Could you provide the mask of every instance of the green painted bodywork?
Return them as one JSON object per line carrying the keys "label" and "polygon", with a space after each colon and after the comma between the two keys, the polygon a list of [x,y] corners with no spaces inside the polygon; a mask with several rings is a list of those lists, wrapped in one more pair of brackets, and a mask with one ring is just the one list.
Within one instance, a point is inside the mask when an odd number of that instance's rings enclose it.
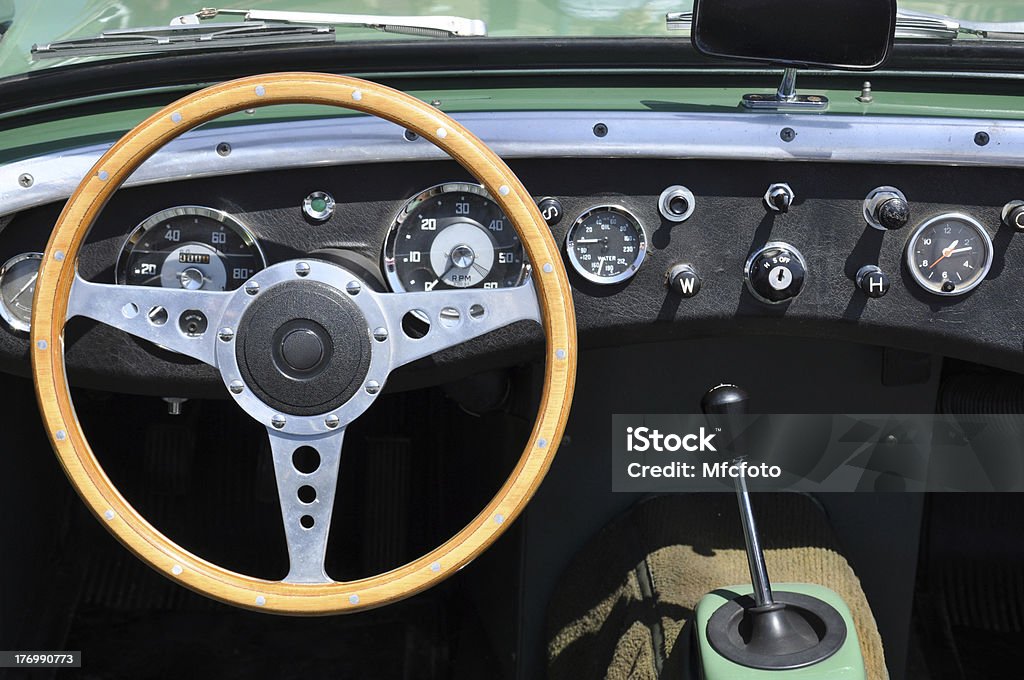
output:
{"label": "green painted bodywork", "polygon": [[[765,70],[736,75],[720,73],[721,86],[688,86],[685,73],[661,75],[660,82],[669,85],[651,86],[648,79],[633,85],[621,73],[607,86],[593,87],[595,73],[585,85],[569,83],[559,75],[555,86],[503,87],[500,74],[484,77],[467,72],[456,90],[416,87],[416,81],[427,83],[431,76],[408,76],[410,93],[426,101],[439,100],[445,112],[490,111],[568,110],[718,112],[740,111],[739,100],[745,92],[773,90],[779,71]],[[494,39],[512,36],[581,36],[604,35],[669,36],[663,24],[666,11],[690,9],[690,0],[455,0],[443,6],[443,13],[484,18]],[[68,60],[29,61],[29,50],[34,43],[94,35],[108,29],[167,24],[171,18],[214,2],[191,0],[33,0],[0,0],[0,26],[12,12],[15,19],[0,43],[0,78],[25,71],[55,66]],[[827,114],[961,117],[983,119],[1024,119],[1024,94],[1019,81],[991,80],[973,89],[959,87],[961,79],[929,78],[923,87],[900,75],[872,73],[875,100],[868,104],[858,102],[860,79],[849,75],[821,78],[812,86],[802,76],[799,89],[829,96],[831,103]],[[114,140],[153,112],[155,108],[133,108],[71,118],[23,126],[7,119],[23,116],[25,110],[0,115],[0,163],[56,149]],[[397,14],[439,13],[438,5],[418,0],[380,1],[284,0],[246,0],[226,6]],[[971,20],[1024,20],[1024,4],[1018,0],[991,0],[972,2],[917,2],[900,3],[900,7],[947,13]],[[322,107],[276,107],[224,118],[218,125],[346,114]],[[425,40],[367,30],[339,30],[340,40]],[[166,90],[168,101],[194,88]],[[45,108],[58,108],[72,102],[61,102]],[[687,40],[685,35],[665,39]],[[670,85],[678,76],[679,86]]]}
{"label": "green painted bodywork", "polygon": [[[561,37],[605,35],[663,37],[668,35],[664,22],[665,12],[690,10],[693,0],[451,0],[441,4],[428,0],[236,0],[218,5],[224,7],[402,15],[445,14],[483,19],[487,24],[490,37]],[[209,0],[0,0],[0,23],[13,4],[13,24],[0,43],[0,77],[69,62],[65,60],[30,61],[29,51],[33,44],[95,35],[105,30],[167,25],[176,16],[194,12],[204,5],[217,5]],[[964,2],[915,0],[898,4],[902,8],[940,13],[977,21],[1024,21],[1024,4],[1017,0],[976,0]],[[421,38],[381,33],[371,30],[338,28],[340,40],[416,40]]]}
{"label": "green painted bodywork", "polygon": [[785,671],[771,671],[747,668],[726,660],[715,652],[710,645],[705,633],[708,620],[721,605],[737,596],[751,594],[752,590],[749,585],[722,588],[707,594],[698,604],[695,614],[695,627],[698,637],[700,660],[704,680],[827,680],[867,680],[859,641],[849,608],[839,595],[823,586],[812,584],[781,583],[773,585],[773,590],[780,592],[786,591],[817,597],[831,605],[842,615],[847,627],[847,637],[842,647],[832,656],[820,663],[803,668]]}

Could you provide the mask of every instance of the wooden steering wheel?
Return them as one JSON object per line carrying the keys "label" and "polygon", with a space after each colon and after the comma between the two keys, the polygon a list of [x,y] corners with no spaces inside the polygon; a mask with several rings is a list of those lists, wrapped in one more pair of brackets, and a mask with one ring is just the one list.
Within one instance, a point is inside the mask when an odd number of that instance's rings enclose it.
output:
{"label": "wooden steering wheel", "polygon": [[[525,507],[545,475],[560,442],[573,394],[576,359],[576,328],[570,288],[557,247],[531,196],[503,161],[470,132],[442,112],[404,93],[361,79],[313,73],[279,73],[239,79],[195,92],[154,114],[124,136],[93,167],[66,203],[47,245],[37,281],[31,330],[33,379],[48,436],[69,480],[92,512],[126,547],[164,576],[202,594],[239,607],[295,615],[346,613],[381,606],[423,591],[459,570],[493,543]],[[225,114],[256,107],[289,103],[327,104],[378,116],[412,131],[444,150],[482,183],[512,223],[534,268],[530,282],[517,288],[452,290],[387,294],[376,292],[342,266],[311,258],[280,262],[260,271],[238,290],[221,292],[92,283],[77,275],[79,249],[104,205],[134,170],[164,145],[186,131]],[[541,323],[546,333],[546,367],[539,413],[520,460],[496,495],[466,527],[434,550],[399,568],[357,581],[335,582],[326,575],[324,563],[345,428],[372,404],[392,369],[517,321],[529,319]],[[190,553],[149,524],[116,489],[99,464],[79,424],[66,375],[63,340],[65,321],[77,316],[90,318],[216,367],[235,403],[268,429],[290,563],[288,575],[279,582],[232,572]],[[323,402],[292,408],[275,398],[289,376],[245,367],[275,365],[272,339],[287,322],[315,324],[329,380]],[[402,317],[413,310],[430,320],[430,329],[423,338],[409,338],[402,330]],[[187,335],[178,324],[184,312],[202,314],[208,321],[205,333]],[[319,462],[314,469],[297,465],[297,450]]]}

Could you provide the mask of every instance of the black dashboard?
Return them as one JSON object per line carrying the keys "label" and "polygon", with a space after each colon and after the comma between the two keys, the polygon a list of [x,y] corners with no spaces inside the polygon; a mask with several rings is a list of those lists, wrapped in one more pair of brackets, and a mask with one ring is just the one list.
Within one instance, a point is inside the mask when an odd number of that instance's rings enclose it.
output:
{"label": "black dashboard", "polygon": [[[546,199],[553,237],[567,250],[567,235],[579,218],[601,205],[620,208],[641,226],[646,254],[629,276],[598,282],[567,255],[582,347],[626,345],[677,338],[761,334],[838,339],[956,357],[1019,371],[1024,369],[1015,303],[1020,299],[1024,243],[1003,215],[1024,181],[1024,169],[854,163],[604,158],[539,158],[510,160],[510,165],[537,200]],[[380,288],[394,287],[384,268],[387,233],[409,199],[438,184],[473,182],[456,163],[430,160],[280,170],[200,178],[122,189],[106,207],[82,251],[78,270],[87,279],[112,283],[125,242],[140,223],[158,212],[184,205],[203,206],[233,216],[251,232],[268,264],[312,254],[359,267]],[[72,378],[77,385],[159,395],[209,396],[224,390],[214,369],[80,318],[68,324],[66,358]],[[974,220],[991,239],[990,269],[979,276],[976,289],[947,296],[922,286],[907,259],[907,243],[919,225],[952,212]],[[408,366],[393,377],[392,388],[428,384],[445,370],[445,377],[538,357],[542,332],[524,322]],[[760,296],[744,275],[752,256],[768,244],[784,244],[800,255],[802,285],[795,296],[774,304]],[[19,212],[0,233],[0,260],[43,249],[62,205],[52,204]],[[905,227],[885,231],[865,223],[864,198],[877,187],[896,187],[906,198],[910,216]],[[4,325],[0,331],[0,366],[11,373],[28,373],[27,336]],[[679,184],[693,193],[680,207],[693,210],[683,222],[665,218],[658,206],[663,190]],[[856,284],[858,271],[872,264],[889,280],[886,295],[872,298]],[[328,195],[336,205],[326,219],[313,219],[302,203],[318,191]],[[773,210],[765,193],[774,184],[786,184],[793,194],[781,212]],[[690,285],[673,290],[668,274],[677,265],[689,265]],[[964,244],[949,242],[946,251],[964,250]]]}

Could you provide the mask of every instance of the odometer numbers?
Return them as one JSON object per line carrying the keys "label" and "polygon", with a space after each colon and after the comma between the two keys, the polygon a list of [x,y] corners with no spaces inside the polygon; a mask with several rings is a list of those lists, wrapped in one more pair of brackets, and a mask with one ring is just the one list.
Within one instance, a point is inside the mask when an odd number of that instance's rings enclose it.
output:
{"label": "odometer numbers", "polygon": [[200,206],[180,206],[158,212],[145,220],[134,229],[122,247],[116,269],[117,282],[121,284],[218,291],[237,289],[248,279],[266,266],[265,259],[254,237],[236,218],[224,212]]}

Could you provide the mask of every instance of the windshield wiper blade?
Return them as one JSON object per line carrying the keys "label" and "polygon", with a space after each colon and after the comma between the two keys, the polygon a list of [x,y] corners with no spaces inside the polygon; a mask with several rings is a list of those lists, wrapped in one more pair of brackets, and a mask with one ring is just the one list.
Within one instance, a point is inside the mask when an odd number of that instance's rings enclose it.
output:
{"label": "windshield wiper blade", "polygon": [[31,56],[35,60],[81,56],[104,56],[136,53],[221,48],[335,41],[334,29],[330,27],[263,23],[239,23],[208,24],[204,26],[193,24],[111,30],[92,37],[64,40],[42,45],[32,45]]}
{"label": "windshield wiper blade", "polygon": [[[962,33],[990,39],[1017,40],[1024,38],[1024,22],[973,22],[955,19],[947,16],[910,10],[898,10],[896,23],[895,38],[899,40],[956,40]],[[666,14],[666,27],[670,30],[690,30],[692,19],[692,12],[676,12]]]}
{"label": "windshield wiper blade", "polygon": [[197,23],[201,20],[211,19],[219,15],[240,15],[247,21],[262,21],[289,24],[307,24],[370,28],[385,32],[433,37],[485,37],[487,33],[486,24],[483,20],[452,16],[395,16],[247,9],[226,9],[204,8],[194,14],[181,16],[174,20],[184,23]]}

